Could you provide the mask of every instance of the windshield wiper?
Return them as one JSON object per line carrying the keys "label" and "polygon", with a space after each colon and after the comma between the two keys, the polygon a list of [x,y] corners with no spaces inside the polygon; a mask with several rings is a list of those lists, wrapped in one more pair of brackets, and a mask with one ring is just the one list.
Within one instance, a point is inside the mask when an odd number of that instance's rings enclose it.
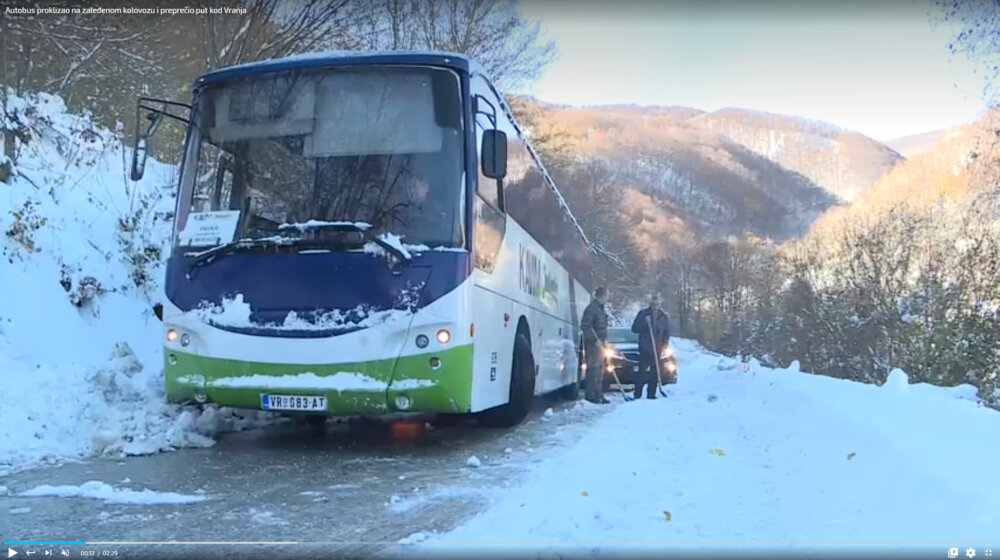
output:
{"label": "windshield wiper", "polygon": [[362,240],[366,242],[370,241],[375,243],[393,255],[399,260],[408,262],[413,259],[408,253],[379,236],[372,235],[372,225],[361,222],[326,222],[311,220],[305,223],[283,224],[279,225],[279,231],[296,230],[300,232],[313,231],[357,232],[362,234]]}
{"label": "windshield wiper", "polygon": [[198,253],[185,253],[185,255],[192,255],[195,257],[188,267],[189,273],[195,269],[211,262],[220,256],[233,254],[242,250],[260,247],[271,246],[286,246],[295,244],[297,240],[293,238],[275,237],[267,237],[269,238],[249,239],[245,239],[226,243]]}

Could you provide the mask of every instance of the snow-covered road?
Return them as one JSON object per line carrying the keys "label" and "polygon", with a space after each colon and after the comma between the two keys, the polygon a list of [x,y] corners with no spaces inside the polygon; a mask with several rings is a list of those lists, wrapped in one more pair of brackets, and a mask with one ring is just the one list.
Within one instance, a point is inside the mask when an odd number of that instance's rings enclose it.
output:
{"label": "snow-covered road", "polygon": [[[668,399],[625,403],[614,394],[614,405],[542,405],[527,424],[508,432],[462,427],[432,429],[416,440],[400,441],[382,430],[334,427],[323,436],[289,425],[224,436],[215,448],[31,470],[0,480],[9,490],[0,502],[18,539],[79,539],[113,541],[285,541],[339,543],[311,546],[315,554],[349,550],[400,557],[492,552],[505,554],[616,557],[680,546],[690,552],[741,546],[744,551],[802,550],[835,554],[878,547],[879,554],[942,557],[950,547],[1000,548],[1000,488],[996,483],[1000,413],[978,406],[965,387],[949,389],[907,384],[896,375],[883,388],[736,362],[678,340],[681,377]],[[118,488],[178,493],[173,495],[134,493],[136,505],[102,485],[29,492],[76,497],[33,497],[20,494],[43,485],[80,485],[93,479]],[[228,548],[233,556],[279,557],[273,546]],[[118,547],[168,556],[194,549]]]}
{"label": "snow-covered road", "polygon": [[521,487],[495,502],[487,511],[448,534],[424,536],[422,542],[393,551],[402,556],[469,554],[469,543],[492,543],[490,550],[552,556],[617,557],[684,545],[686,549],[771,552],[802,550],[833,555],[855,552],[944,556],[950,547],[1000,549],[1000,489],[996,475],[1000,462],[1000,413],[978,406],[965,387],[950,389],[908,384],[898,371],[883,388],[784,370],[769,370],[754,363],[744,365],[703,351],[685,340],[678,345],[681,376],[669,399],[623,403],[593,425],[584,437],[549,458]]}
{"label": "snow-covered road", "polygon": [[[418,532],[446,532],[474,515],[545,459],[569,437],[581,437],[591,423],[608,410],[591,404],[541,400],[528,421],[514,430],[491,430],[470,426],[436,427],[413,439],[398,436],[379,423],[328,425],[324,434],[302,425],[288,424],[222,436],[214,447],[119,459],[102,458],[74,464],[28,470],[0,478],[0,534],[5,540],[110,541],[183,541],[187,542],[284,541],[337,543],[311,546],[247,545],[228,547],[198,545],[66,546],[75,558],[82,550],[118,550],[119,557],[166,558],[201,557],[275,558],[373,553]],[[23,554],[28,546],[13,546]]]}

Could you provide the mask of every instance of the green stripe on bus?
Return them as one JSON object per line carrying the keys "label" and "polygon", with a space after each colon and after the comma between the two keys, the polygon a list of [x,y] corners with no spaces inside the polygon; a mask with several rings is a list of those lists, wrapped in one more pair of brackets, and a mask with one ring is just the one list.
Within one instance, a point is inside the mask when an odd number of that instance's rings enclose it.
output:
{"label": "green stripe on bus", "polygon": [[[165,349],[165,387],[168,401],[175,403],[191,401],[198,394],[207,395],[208,401],[224,406],[240,408],[261,409],[261,394],[325,396],[328,400],[328,413],[337,415],[374,414],[401,411],[395,405],[396,398],[404,394],[412,402],[407,412],[467,412],[471,409],[473,346],[469,344],[444,350],[404,357],[363,362],[344,362],[328,364],[284,364],[251,362],[207,357]],[[353,373],[367,377],[373,388],[326,389],[222,386],[231,381],[252,376],[292,376],[309,373],[321,378],[343,373]],[[442,364],[438,370],[431,369],[430,360],[437,357]],[[379,382],[387,386],[378,387]]]}

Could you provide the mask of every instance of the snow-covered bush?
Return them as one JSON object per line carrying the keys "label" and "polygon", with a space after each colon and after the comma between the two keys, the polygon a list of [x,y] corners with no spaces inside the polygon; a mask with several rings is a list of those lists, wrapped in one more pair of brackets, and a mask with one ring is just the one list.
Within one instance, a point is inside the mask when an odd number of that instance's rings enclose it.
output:
{"label": "snow-covered bush", "polygon": [[9,248],[4,247],[4,253],[10,263],[21,258],[21,251],[33,253],[41,250],[36,244],[33,236],[34,232],[46,225],[46,218],[39,216],[35,210],[36,204],[33,200],[26,200],[20,208],[8,211],[12,218],[11,223],[6,229],[5,234],[9,240],[13,242],[13,246]]}
{"label": "snow-covered bush", "polygon": [[5,183],[0,183],[0,247],[5,258],[0,265],[0,321],[0,395],[17,395],[0,408],[0,473],[46,462],[103,454],[150,453],[175,447],[211,445],[210,436],[219,431],[256,424],[258,415],[245,415],[210,407],[203,411],[166,404],[163,397],[161,327],[150,311],[151,303],[160,300],[163,257],[167,251],[176,180],[175,167],[150,160],[143,181],[130,182],[126,169],[131,155],[115,134],[94,124],[88,117],[70,114],[60,98],[45,94],[22,97],[7,95],[7,114],[17,115],[16,160]]}

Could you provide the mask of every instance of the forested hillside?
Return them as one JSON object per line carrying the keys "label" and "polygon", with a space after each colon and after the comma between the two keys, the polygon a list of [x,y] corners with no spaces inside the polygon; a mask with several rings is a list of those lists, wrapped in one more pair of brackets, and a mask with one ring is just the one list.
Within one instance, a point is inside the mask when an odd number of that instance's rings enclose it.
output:
{"label": "forested hillside", "polygon": [[[1000,168],[996,114],[943,133],[933,148],[906,161],[891,149],[861,135],[796,118],[734,110],[709,114],[687,108],[596,107],[584,109],[555,106],[515,97],[511,103],[543,152],[587,231],[608,255],[596,262],[599,279],[612,287],[614,300],[631,303],[655,289],[665,294],[679,333],[697,338],[715,350],[761,357],[766,363],[782,367],[797,358],[808,371],[879,383],[892,366],[905,368],[917,380],[949,385],[971,381],[992,396],[1000,363],[1000,196],[997,186]],[[833,193],[854,199],[841,204]]]}
{"label": "forested hillside", "polygon": [[935,146],[945,131],[943,130],[937,130],[928,132],[901,137],[885,142],[886,145],[905,157],[910,158],[931,151]]}
{"label": "forested hillside", "polygon": [[717,131],[726,137],[750,150],[810,179],[814,183],[845,201],[849,201],[870,189],[873,184],[903,158],[891,148],[859,133],[840,129],[830,124],[794,117],[741,109],[725,109],[691,119],[689,125]]}

